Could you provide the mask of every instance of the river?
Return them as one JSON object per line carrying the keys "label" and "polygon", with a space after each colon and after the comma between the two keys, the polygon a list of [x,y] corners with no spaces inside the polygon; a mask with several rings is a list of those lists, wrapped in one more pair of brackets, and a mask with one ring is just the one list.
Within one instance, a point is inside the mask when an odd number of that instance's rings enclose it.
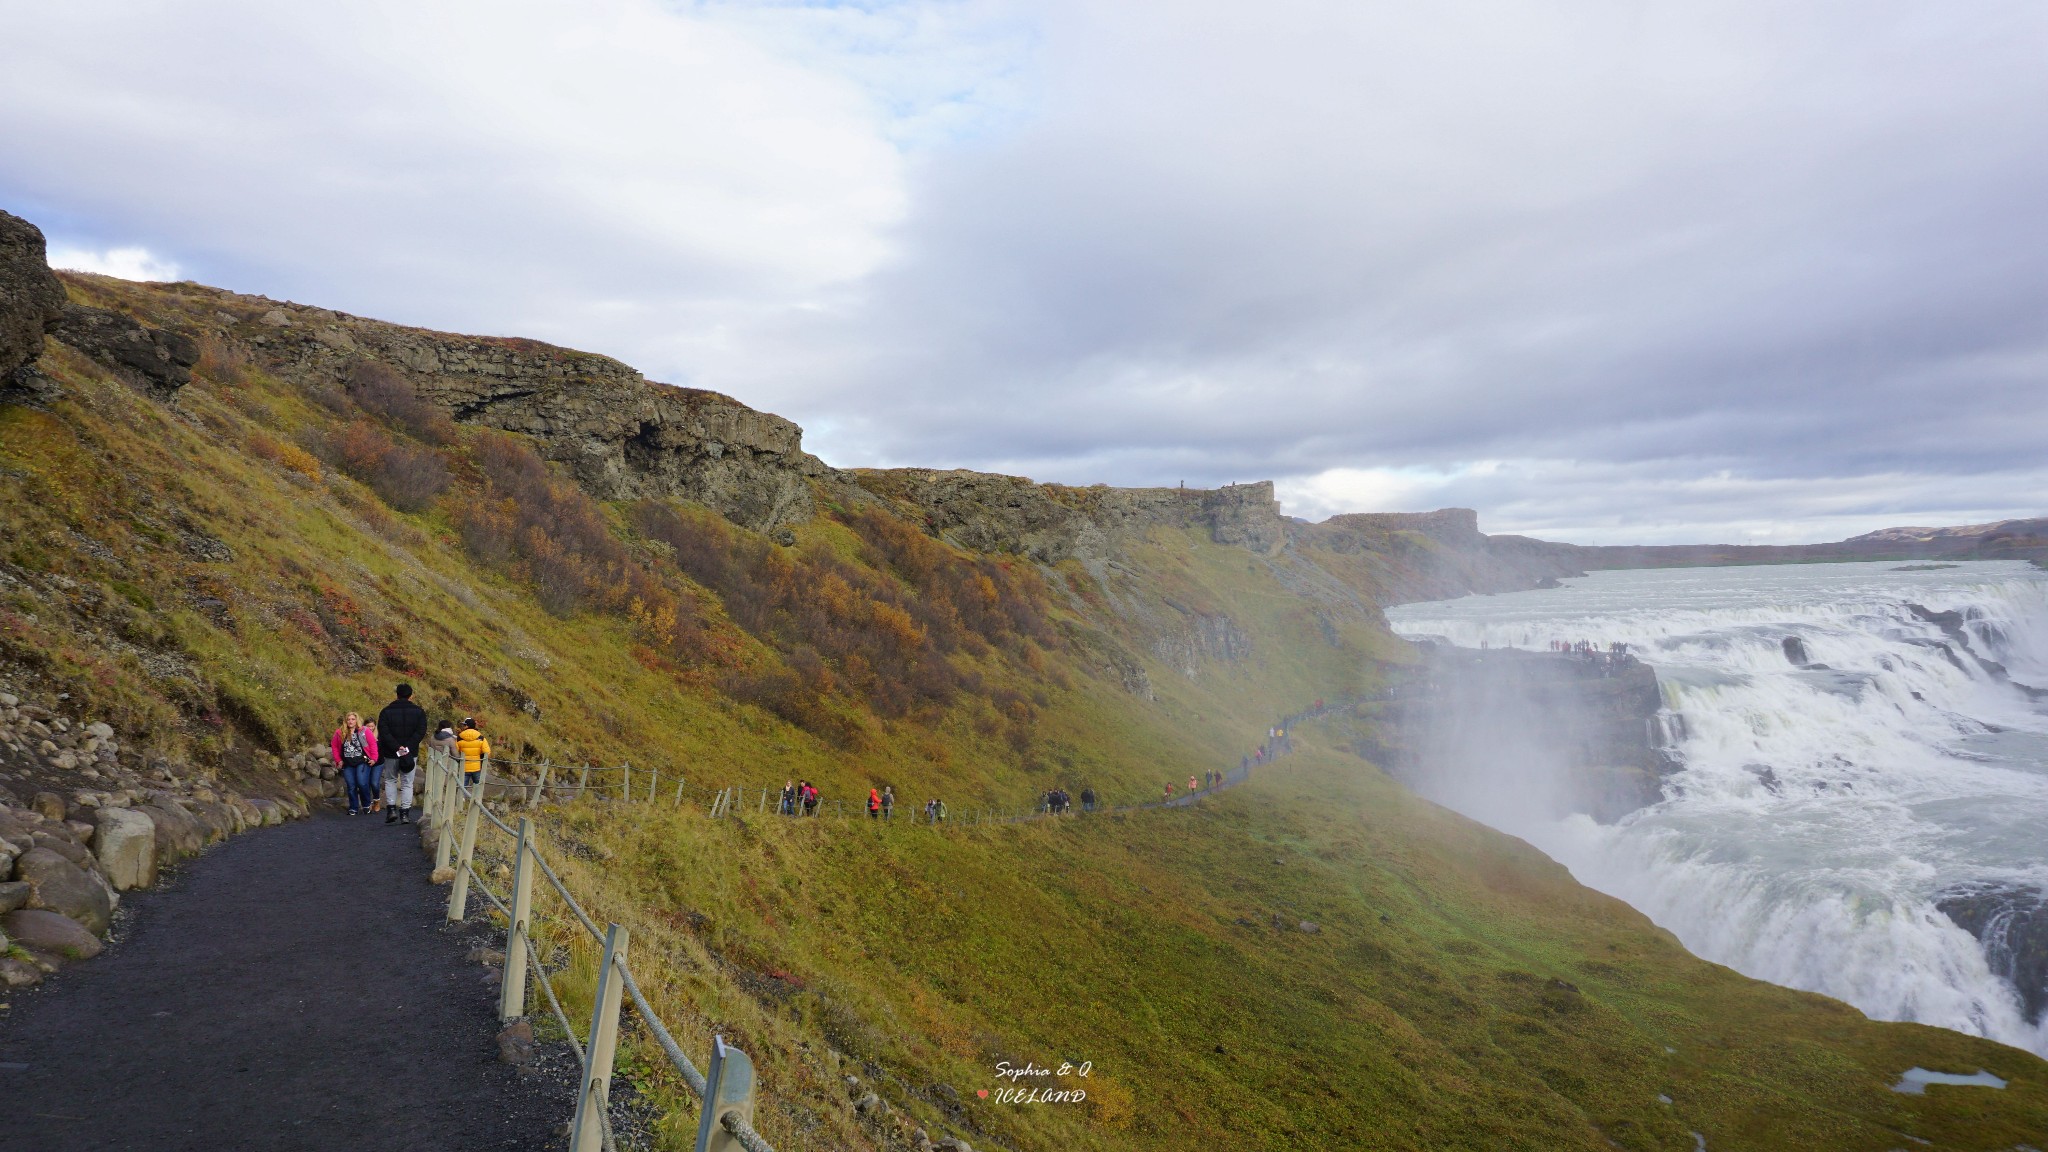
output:
{"label": "river", "polygon": [[[1877,1019],[1915,1021],[1982,1035],[2048,1056],[2047,988],[2019,989],[2039,979],[2039,956],[2015,955],[2002,941],[2048,884],[2048,702],[2027,687],[2048,688],[2048,574],[2017,561],[1982,561],[1915,571],[1890,562],[1600,572],[1553,589],[1398,606],[1387,617],[1401,635],[1442,637],[1458,645],[1547,649],[1552,641],[1622,642],[1656,670],[1669,715],[1658,723],[1683,767],[1666,781],[1666,800],[1605,826],[1584,816],[1542,817],[1537,807],[1489,805],[1484,789],[1432,797],[1536,844],[1589,885],[1630,902],[1701,955],[1757,978],[1838,997]],[[1985,944],[1936,906],[1968,893],[1994,893],[2005,909]],[[2048,913],[2035,913],[2034,931],[2048,930]]]}

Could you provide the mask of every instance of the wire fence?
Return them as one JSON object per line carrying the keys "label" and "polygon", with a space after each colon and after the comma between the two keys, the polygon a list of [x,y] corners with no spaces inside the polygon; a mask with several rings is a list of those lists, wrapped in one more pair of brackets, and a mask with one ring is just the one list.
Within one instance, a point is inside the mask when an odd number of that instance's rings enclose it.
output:
{"label": "wire fence", "polygon": [[[531,974],[578,1063],[582,1077],[571,1125],[570,1152],[616,1152],[609,1115],[610,1089],[622,1004],[629,999],[640,1021],[701,1105],[696,1152],[775,1152],[752,1124],[756,1083],[750,1058],[713,1036],[711,1070],[702,1072],[684,1052],[636,982],[627,960],[629,932],[616,922],[600,928],[542,854],[531,816],[518,816],[516,827],[491,810],[491,801],[512,812],[585,799],[701,806],[713,818],[774,812],[792,819],[849,816],[841,800],[787,804],[784,788],[690,785],[682,775],[650,767],[573,765],[491,758],[464,762],[442,748],[427,749],[422,818],[435,851],[435,879],[450,882],[448,920],[464,920],[472,886],[506,919],[505,963],[501,980],[500,1018],[508,1023],[526,1015],[526,981]],[[977,806],[957,814],[921,809],[902,822],[961,828],[1188,806],[1249,780],[1256,769],[1292,752],[1294,726],[1350,706],[1317,701],[1312,708],[1281,718],[1235,769],[1190,779],[1185,790],[1170,782],[1159,799],[1110,804],[1084,802],[1077,813],[1049,792],[1032,810]],[[591,1019],[580,1037],[557,991],[547,961],[562,952],[536,946],[533,896],[538,879],[554,892],[562,914],[554,918],[602,949]],[[479,835],[486,830],[510,842],[512,890],[501,896],[475,867]]]}
{"label": "wire fence", "polygon": [[[515,828],[489,809],[489,767],[480,764],[473,781],[459,762],[440,749],[429,749],[422,817],[435,846],[436,877],[450,881],[448,920],[465,920],[472,885],[506,920],[505,962],[501,979],[500,1018],[508,1023],[525,1015],[527,976],[533,975],[582,1072],[570,1140],[570,1152],[614,1152],[616,1145],[609,1118],[610,1090],[622,1002],[629,997],[638,1018],[701,1104],[697,1152],[775,1152],[752,1125],[756,1083],[750,1058],[714,1035],[711,1072],[700,1071],[684,1052],[638,985],[627,961],[629,932],[615,922],[601,930],[541,853],[531,817],[520,817]],[[580,930],[603,949],[590,1021],[581,1039],[563,1006],[542,951],[535,945],[533,895],[537,876],[554,891],[572,932]],[[501,897],[475,868],[478,835],[486,827],[510,840],[512,848],[512,890]]]}

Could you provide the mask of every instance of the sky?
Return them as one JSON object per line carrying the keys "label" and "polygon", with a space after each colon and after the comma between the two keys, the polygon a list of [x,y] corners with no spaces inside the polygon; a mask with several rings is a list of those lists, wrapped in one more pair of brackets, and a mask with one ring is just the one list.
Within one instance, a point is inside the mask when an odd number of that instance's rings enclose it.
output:
{"label": "sky", "polygon": [[807,447],[835,465],[970,467],[1074,484],[1170,485],[1273,479],[1290,515],[1474,506],[1484,529],[1586,543],[1821,541],[1892,525],[1965,523],[2048,513],[2048,5],[2031,0],[1625,3],[1621,0],[1220,2],[389,0],[287,6],[261,0],[0,0],[0,206],[43,226],[56,264],[134,278],[187,279],[434,328],[539,338],[616,356],[658,380],[718,390],[803,424]]}

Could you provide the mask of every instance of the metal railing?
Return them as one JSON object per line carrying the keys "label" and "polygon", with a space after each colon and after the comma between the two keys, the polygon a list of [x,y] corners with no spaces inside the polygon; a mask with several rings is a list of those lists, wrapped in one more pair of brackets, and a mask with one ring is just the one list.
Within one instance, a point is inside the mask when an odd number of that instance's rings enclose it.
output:
{"label": "metal railing", "polygon": [[[697,1070],[635,982],[627,960],[630,933],[614,922],[601,931],[541,854],[531,817],[520,817],[515,829],[488,808],[489,764],[481,765],[475,784],[466,781],[461,764],[440,749],[428,749],[421,815],[434,839],[436,875],[452,869],[447,919],[464,921],[472,883],[508,921],[498,1016],[506,1024],[524,1016],[529,972],[536,979],[582,1070],[570,1134],[569,1152],[614,1152],[609,1116],[610,1089],[623,1002],[629,997],[642,1023],[702,1105],[695,1152],[775,1152],[752,1125],[757,1084],[751,1059],[714,1035],[709,1074]],[[580,1043],[532,939],[535,877],[546,879],[578,926],[602,949],[586,1043]],[[484,822],[513,841],[512,891],[501,898],[474,869],[477,837]]]}

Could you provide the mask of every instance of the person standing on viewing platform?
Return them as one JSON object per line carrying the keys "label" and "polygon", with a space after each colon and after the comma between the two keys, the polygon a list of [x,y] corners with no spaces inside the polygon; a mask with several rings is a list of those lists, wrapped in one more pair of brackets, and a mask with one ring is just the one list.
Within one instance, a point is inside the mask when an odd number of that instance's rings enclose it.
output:
{"label": "person standing on viewing platform", "polygon": [[426,742],[428,723],[424,710],[412,700],[413,690],[408,683],[400,683],[394,688],[395,699],[381,710],[377,721],[384,744],[384,753],[389,762],[383,783],[386,823],[409,823],[418,750]]}
{"label": "person standing on viewing platform", "polygon": [[893,816],[894,797],[893,792],[893,786],[883,786],[881,800],[881,818],[885,821],[891,820]]}

